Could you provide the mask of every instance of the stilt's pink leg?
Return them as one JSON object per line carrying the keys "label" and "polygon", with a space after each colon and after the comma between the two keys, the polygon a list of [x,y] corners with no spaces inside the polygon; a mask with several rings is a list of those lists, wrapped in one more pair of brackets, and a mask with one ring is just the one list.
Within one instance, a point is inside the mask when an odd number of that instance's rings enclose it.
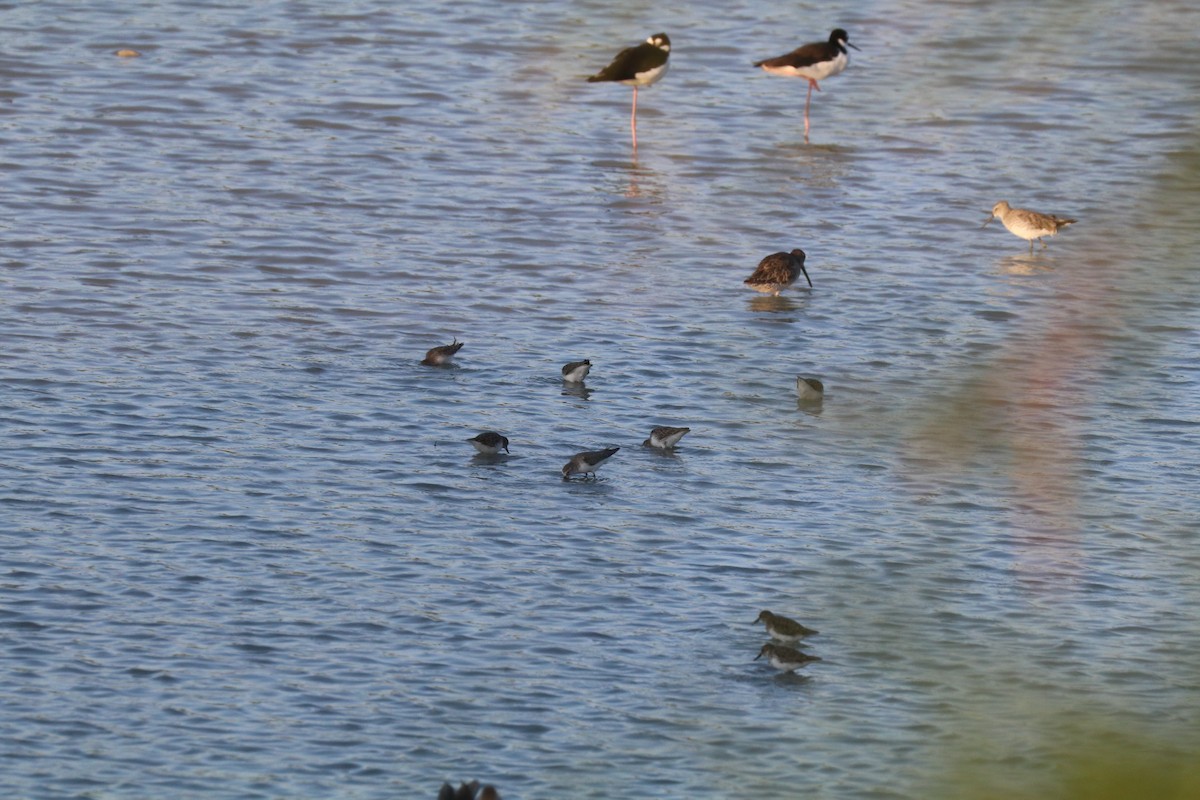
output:
{"label": "stilt's pink leg", "polygon": [[809,109],[814,82],[810,80],[806,99],[806,103],[804,117],[805,139],[807,142],[809,133]]}
{"label": "stilt's pink leg", "polygon": [[637,146],[636,129],[636,112],[638,87],[634,85],[634,91],[631,118],[631,126],[633,147],[636,151]]}

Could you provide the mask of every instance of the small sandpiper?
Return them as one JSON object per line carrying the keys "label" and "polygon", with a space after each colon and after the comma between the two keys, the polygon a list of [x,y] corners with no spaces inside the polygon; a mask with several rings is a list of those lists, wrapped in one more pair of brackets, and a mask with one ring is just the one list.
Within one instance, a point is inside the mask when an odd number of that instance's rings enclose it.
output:
{"label": "small sandpiper", "polygon": [[831,32],[828,41],[808,43],[784,55],[754,63],[754,67],[760,67],[769,74],[790,77],[803,77],[809,82],[804,115],[805,140],[807,143],[809,131],[809,108],[813,89],[821,91],[817,82],[841,73],[849,63],[847,46],[860,49],[848,42],[848,33],[839,27]]}
{"label": "small sandpiper", "polygon": [[562,469],[562,474],[565,481],[571,474],[582,473],[585,477],[590,474],[594,476],[600,466],[621,448],[614,447],[603,450],[583,452],[575,455]]}
{"label": "small sandpiper", "polygon": [[582,383],[589,373],[592,365],[592,363],[587,359],[575,362],[571,362],[563,366],[561,371],[563,380],[570,383]]}
{"label": "small sandpiper", "polygon": [[485,431],[468,440],[480,454],[489,455],[496,455],[502,449],[509,454],[509,440],[504,436],[496,432],[490,431]]}
{"label": "small sandpiper", "polygon": [[684,427],[678,427],[660,426],[655,428],[650,432],[650,437],[643,442],[643,447],[650,447],[660,449],[673,449],[682,437],[690,431],[690,428]]}
{"label": "small sandpiper", "polygon": [[819,379],[812,377],[798,376],[796,380],[797,395],[799,400],[807,402],[816,402],[822,400],[824,395],[824,388],[823,384]]}
{"label": "small sandpiper", "polygon": [[812,662],[823,660],[819,657],[808,655],[790,647],[768,643],[763,645],[755,661],[766,655],[772,667],[783,672],[791,672]]}
{"label": "small sandpiper", "polygon": [[804,637],[817,634],[816,630],[809,628],[789,618],[774,614],[768,610],[763,610],[753,624],[765,621],[767,633],[776,640],[787,643],[795,643]]}
{"label": "small sandpiper", "polygon": [[1033,241],[1037,239],[1045,250],[1047,246],[1042,237],[1053,236],[1061,229],[1076,222],[1074,219],[1068,219],[1024,209],[1013,209],[1005,200],[995,204],[989,217],[980,228],[985,227],[994,219],[999,218],[1008,231],[1029,242],[1031,255],[1033,251]]}
{"label": "small sandpiper", "polygon": [[434,347],[427,352],[425,358],[419,363],[429,366],[440,366],[445,364],[463,347],[464,343],[458,343],[455,337],[454,342],[450,345]]}
{"label": "small sandpiper", "polygon": [[777,295],[803,274],[811,288],[813,284],[804,266],[806,255],[802,249],[794,249],[790,253],[778,252],[763,258],[752,275],[743,282],[757,291]]}
{"label": "small sandpiper", "polygon": [[637,147],[636,128],[636,116],[638,88],[654,84],[664,76],[667,70],[671,46],[669,38],[665,33],[658,33],[649,37],[642,44],[621,50],[610,64],[595,75],[588,78],[587,82],[598,82],[611,81],[633,86],[634,90],[631,117],[631,128],[634,151]]}

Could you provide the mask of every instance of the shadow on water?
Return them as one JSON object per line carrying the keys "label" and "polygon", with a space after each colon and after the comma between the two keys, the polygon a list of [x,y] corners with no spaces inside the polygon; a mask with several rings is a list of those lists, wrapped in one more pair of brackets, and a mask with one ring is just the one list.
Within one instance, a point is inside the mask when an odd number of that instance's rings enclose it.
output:
{"label": "shadow on water", "polygon": [[792,296],[782,295],[765,295],[759,294],[749,298],[748,307],[751,312],[758,313],[781,313],[800,311],[806,306],[810,296],[806,294]]}
{"label": "shadow on water", "polygon": [[585,401],[589,400],[593,392],[584,383],[574,383],[563,381],[561,395],[563,396],[576,397]]}
{"label": "shadow on water", "polygon": [[995,270],[997,274],[1014,276],[1033,275],[1053,271],[1054,267],[1052,258],[1047,257],[1047,254],[1035,254],[1031,256],[1027,253],[1005,257],[997,261]]}
{"label": "shadow on water", "polygon": [[471,459],[470,463],[475,466],[496,465],[503,465],[509,462],[511,455],[502,453],[492,454],[476,453]]}
{"label": "shadow on water", "polygon": [[823,399],[811,400],[798,399],[796,400],[797,410],[814,417],[819,417],[823,411]]}
{"label": "shadow on water", "polygon": [[606,160],[594,162],[593,166],[598,170],[604,181],[603,190],[607,193],[630,202],[633,208],[658,207],[667,201],[667,189],[662,174],[638,159],[635,152],[631,161]]}

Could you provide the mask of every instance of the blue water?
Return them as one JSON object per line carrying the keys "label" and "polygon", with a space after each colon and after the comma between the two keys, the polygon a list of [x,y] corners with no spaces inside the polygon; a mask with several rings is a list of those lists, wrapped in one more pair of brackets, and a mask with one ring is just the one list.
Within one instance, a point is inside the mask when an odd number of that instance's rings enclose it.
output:
{"label": "blue water", "polygon": [[[950,4],[887,2],[837,9],[750,2],[680,9],[551,1],[534,5],[406,3],[17,4],[0,14],[6,52],[0,60],[0,303],[3,461],[0,465],[0,788],[6,798],[434,797],[442,781],[478,778],[512,797],[961,797],[961,769],[986,788],[1047,797],[1076,728],[1120,731],[1194,750],[1200,680],[1200,550],[1197,546],[1198,324],[1197,9],[1184,4]],[[862,49],[813,99],[811,142],[802,141],[803,85],[749,67],[837,27]],[[639,151],[629,147],[629,88],[583,82],[622,48],[663,29],[674,43],[668,77],[639,95]],[[788,677],[753,659],[766,637],[751,621],[766,607],[821,630],[803,646],[824,660]],[[1041,251],[984,220],[997,200],[1080,220]],[[803,246],[814,285],[766,298],[741,285],[764,254]],[[594,480],[563,481],[558,470],[575,451],[622,447]],[[692,427],[673,455],[639,447],[655,424]],[[511,457],[479,458],[465,440],[489,428],[511,438]],[[796,403],[796,374],[820,376],[828,394],[818,407]],[[454,367],[420,367],[426,349],[464,340]],[[559,367],[584,357],[596,364],[582,389],[562,384]]]}

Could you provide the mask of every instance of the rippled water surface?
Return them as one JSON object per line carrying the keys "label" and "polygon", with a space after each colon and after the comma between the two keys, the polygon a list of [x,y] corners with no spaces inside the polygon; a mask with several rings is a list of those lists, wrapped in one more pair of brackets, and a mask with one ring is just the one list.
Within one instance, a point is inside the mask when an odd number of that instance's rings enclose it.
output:
{"label": "rippled water surface", "polygon": [[[0,555],[0,784],[6,797],[433,797],[443,779],[493,781],[505,797],[931,797],[955,769],[1015,791],[1048,785],[1070,726],[1118,730],[1194,747],[1200,682],[1197,293],[1199,11],[1191,4],[895,2],[791,7],[775,3],[436,3],[20,3],[0,11],[1,376]],[[803,85],[749,67],[837,27],[862,49],[813,99],[811,143],[802,140]],[[674,42],[669,75],[639,96],[639,152],[629,147],[629,88],[583,82],[621,48],[662,29]],[[804,646],[824,661],[786,677],[753,660],[766,636],[749,622],[765,607],[820,629]],[[1080,220],[1033,254],[998,224],[979,228],[998,199]],[[803,246],[815,287],[761,297],[741,284],[764,254]],[[596,480],[561,481],[559,469],[573,452],[621,446]],[[479,458],[464,440],[488,428],[511,438],[511,457]],[[653,425],[692,427],[673,455],[639,447]],[[452,368],[420,367],[425,350],[456,338],[466,344]],[[826,382],[823,404],[798,405],[793,382],[803,372]],[[596,364],[583,388],[563,384],[559,366],[586,357]]]}

